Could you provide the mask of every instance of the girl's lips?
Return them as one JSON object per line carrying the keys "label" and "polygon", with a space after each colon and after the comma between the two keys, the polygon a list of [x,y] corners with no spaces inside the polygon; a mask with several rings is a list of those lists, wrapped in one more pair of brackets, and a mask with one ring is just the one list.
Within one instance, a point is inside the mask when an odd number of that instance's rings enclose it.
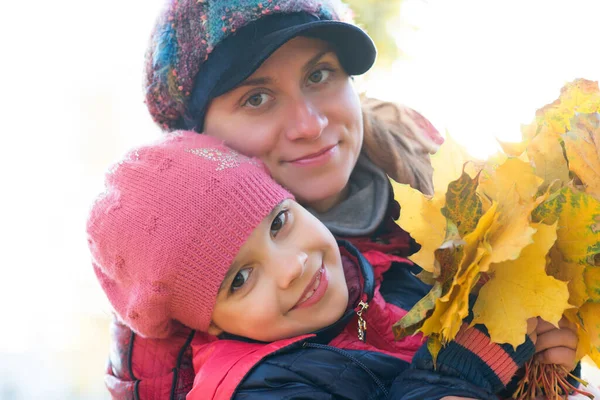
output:
{"label": "girl's lips", "polygon": [[326,268],[322,265],[313,278],[307,286],[300,299],[292,309],[296,309],[309,307],[315,304],[321,300],[326,292],[328,287],[328,273]]}
{"label": "girl's lips", "polygon": [[335,145],[327,147],[318,152],[289,161],[289,163],[299,166],[313,166],[320,165],[324,164],[330,160],[333,155],[337,152],[339,147],[337,143]]}

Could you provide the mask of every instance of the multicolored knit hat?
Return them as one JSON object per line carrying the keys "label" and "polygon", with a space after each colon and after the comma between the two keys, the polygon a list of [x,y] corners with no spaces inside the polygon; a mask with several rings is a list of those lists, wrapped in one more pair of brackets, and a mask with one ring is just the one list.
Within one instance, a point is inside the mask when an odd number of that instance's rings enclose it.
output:
{"label": "multicolored knit hat", "polygon": [[259,161],[245,157],[226,147],[218,139],[192,132],[175,132],[153,145],[140,148],[132,152],[106,175],[106,191],[96,201],[90,213],[87,225],[88,241],[92,255],[95,274],[118,316],[135,331],[145,337],[164,338],[171,334],[179,322],[191,328],[206,332],[209,326],[218,290],[232,262],[251,233],[275,206],[293,196],[274,182]]}
{"label": "multicolored knit hat", "polygon": [[157,22],[147,54],[146,67],[146,104],[154,120],[165,130],[190,129],[201,131],[205,109],[212,99],[230,90],[249,76],[278,48],[293,37],[301,35],[320,38],[331,43],[346,71],[352,75],[362,74],[372,66],[376,56],[374,44],[367,34],[351,22],[349,9],[338,0],[168,0],[167,6]]}

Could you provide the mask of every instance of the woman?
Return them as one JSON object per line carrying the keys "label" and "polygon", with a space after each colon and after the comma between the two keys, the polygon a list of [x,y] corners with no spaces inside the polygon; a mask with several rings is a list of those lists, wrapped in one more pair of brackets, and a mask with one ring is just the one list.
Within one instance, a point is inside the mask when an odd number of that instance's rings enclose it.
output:
{"label": "woman", "polygon": [[[432,193],[430,154],[443,142],[437,131],[416,112],[387,103],[359,98],[350,76],[365,73],[374,63],[376,52],[371,39],[355,25],[339,21],[346,11],[335,1],[300,0],[214,1],[207,0],[171,1],[157,24],[147,56],[146,102],[153,119],[166,130],[189,129],[216,136],[241,153],[260,158],[277,181],[286,187],[339,238],[347,238],[362,251],[375,249],[390,255],[408,256],[414,248],[408,236],[395,225],[399,210],[388,181],[388,176],[399,182],[408,183],[426,193]],[[193,381],[190,344],[195,334],[183,329],[177,337],[161,341],[139,338],[122,325],[115,323],[112,330],[114,350],[111,354],[106,382],[114,398],[184,398]],[[538,356],[573,367],[575,339],[570,329],[554,329],[538,333]],[[238,132],[249,132],[241,138]]]}

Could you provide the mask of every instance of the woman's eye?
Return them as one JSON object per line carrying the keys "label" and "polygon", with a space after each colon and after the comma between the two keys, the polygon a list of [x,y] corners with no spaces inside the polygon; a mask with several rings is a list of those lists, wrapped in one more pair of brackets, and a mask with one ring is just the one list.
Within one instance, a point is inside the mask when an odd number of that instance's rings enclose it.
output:
{"label": "woman's eye", "polygon": [[288,218],[289,210],[284,210],[280,212],[279,212],[272,222],[271,226],[270,231],[272,237],[276,237],[280,230],[284,227],[286,223]]}
{"label": "woman's eye", "polygon": [[263,93],[257,93],[252,95],[244,102],[243,106],[245,106],[251,108],[257,108],[265,104],[270,98],[269,94]]}
{"label": "woman's eye", "polygon": [[245,284],[249,277],[251,270],[250,268],[246,268],[239,271],[234,278],[231,284],[231,291],[233,292],[239,289]]}
{"label": "woman's eye", "polygon": [[310,83],[315,84],[321,83],[327,80],[331,72],[332,71],[330,71],[326,69],[319,69],[310,74],[308,78],[310,82]]}

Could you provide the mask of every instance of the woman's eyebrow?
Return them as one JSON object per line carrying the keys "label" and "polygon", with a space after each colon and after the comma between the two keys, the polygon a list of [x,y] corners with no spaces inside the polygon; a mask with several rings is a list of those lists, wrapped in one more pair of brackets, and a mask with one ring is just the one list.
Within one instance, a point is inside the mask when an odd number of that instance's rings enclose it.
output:
{"label": "woman's eyebrow", "polygon": [[[231,89],[232,91],[241,87],[250,86],[262,86],[274,83],[274,79],[267,77],[257,77],[255,78],[249,78],[241,82]],[[326,54],[334,52],[330,47],[321,51],[311,58],[301,69],[305,72],[309,70],[315,66]]]}
{"label": "woman's eyebrow", "polygon": [[318,53],[313,57],[304,65],[303,70],[304,71],[306,72],[314,67],[325,55],[333,52],[334,51],[330,48],[326,48]]}
{"label": "woman's eyebrow", "polygon": [[256,86],[267,85],[273,82],[273,79],[269,77],[258,77],[254,78],[250,78],[243,81],[237,85],[232,89],[231,88],[232,91],[238,88],[246,86]]}

